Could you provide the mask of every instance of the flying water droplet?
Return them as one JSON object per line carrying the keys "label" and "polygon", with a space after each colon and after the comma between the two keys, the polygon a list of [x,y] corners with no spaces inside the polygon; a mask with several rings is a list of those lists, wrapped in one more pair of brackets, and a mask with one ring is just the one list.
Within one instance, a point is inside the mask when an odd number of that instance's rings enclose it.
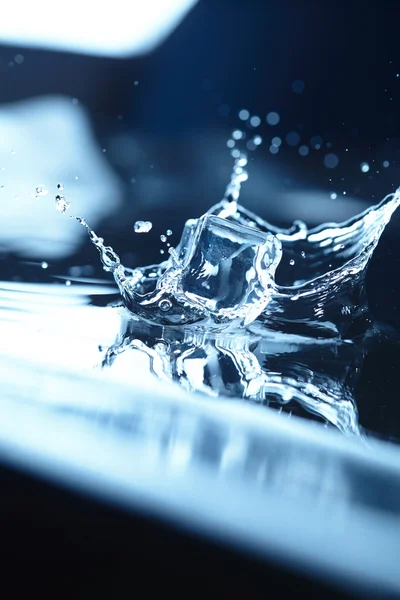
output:
{"label": "flying water droplet", "polygon": [[36,186],[36,192],[37,196],[44,196],[48,194],[49,192],[46,188],[42,186],[38,186],[37,188]]}
{"label": "flying water droplet", "polygon": [[56,206],[57,210],[58,210],[62,213],[66,213],[67,211],[70,207],[70,203],[63,196],[57,195],[55,198]]}
{"label": "flying water droplet", "polygon": [[160,238],[161,242],[165,243],[167,240],[167,236],[163,234],[159,236],[161,237]]}
{"label": "flying water droplet", "polygon": [[134,225],[134,232],[137,233],[148,233],[152,228],[152,222],[148,221],[136,221]]}

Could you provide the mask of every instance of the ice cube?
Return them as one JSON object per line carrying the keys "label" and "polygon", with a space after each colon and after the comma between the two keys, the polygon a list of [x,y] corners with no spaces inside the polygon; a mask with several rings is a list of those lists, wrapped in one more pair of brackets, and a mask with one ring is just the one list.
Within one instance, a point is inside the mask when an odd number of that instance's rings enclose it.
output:
{"label": "ice cube", "polygon": [[179,283],[179,290],[184,296],[188,303],[205,310],[217,320],[225,321],[240,318],[247,324],[254,320],[264,309],[270,298],[274,280],[274,274],[281,257],[281,243],[274,235],[234,223],[210,214],[206,214],[198,220],[196,227],[191,228],[191,236],[186,236],[185,243],[184,262]]}

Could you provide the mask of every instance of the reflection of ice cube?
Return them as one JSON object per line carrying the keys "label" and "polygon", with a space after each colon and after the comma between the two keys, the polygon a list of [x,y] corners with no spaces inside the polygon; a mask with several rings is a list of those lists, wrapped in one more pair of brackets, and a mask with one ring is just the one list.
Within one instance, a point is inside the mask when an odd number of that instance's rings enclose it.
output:
{"label": "reflection of ice cube", "polygon": [[189,302],[209,311],[215,317],[225,319],[244,318],[244,322],[248,323],[255,319],[265,307],[269,299],[275,271],[281,257],[281,245],[275,236],[235,224],[215,216],[206,214],[199,220],[190,241],[185,240],[184,267],[180,282],[181,291]]}

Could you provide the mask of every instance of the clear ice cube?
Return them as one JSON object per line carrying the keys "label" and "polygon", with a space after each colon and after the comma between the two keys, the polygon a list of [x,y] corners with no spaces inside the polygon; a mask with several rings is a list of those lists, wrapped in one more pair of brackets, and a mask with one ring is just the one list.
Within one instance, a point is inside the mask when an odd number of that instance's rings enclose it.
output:
{"label": "clear ice cube", "polygon": [[242,318],[245,325],[254,320],[264,309],[270,298],[274,280],[274,274],[281,257],[281,244],[275,236],[234,223],[210,214],[206,214],[198,220],[196,228],[191,225],[182,245],[181,257],[184,261],[179,283],[180,291],[189,303],[206,311],[216,319],[224,321]]}

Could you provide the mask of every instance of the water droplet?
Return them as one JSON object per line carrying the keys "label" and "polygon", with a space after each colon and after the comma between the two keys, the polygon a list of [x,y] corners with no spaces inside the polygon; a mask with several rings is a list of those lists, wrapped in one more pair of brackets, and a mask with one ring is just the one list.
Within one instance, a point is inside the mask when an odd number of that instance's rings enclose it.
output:
{"label": "water droplet", "polygon": [[289,261],[291,266],[293,266],[295,264],[295,260],[294,259],[290,259],[290,261]]}
{"label": "water droplet", "polygon": [[14,58],[14,62],[17,64],[22,64],[24,61],[24,56],[21,54],[17,54]]}
{"label": "water droplet", "polygon": [[304,258],[306,257],[306,255],[305,251],[301,251],[301,257]]}
{"label": "water droplet", "polygon": [[64,184],[60,182],[60,183],[57,184],[57,189],[60,190],[64,190]]}
{"label": "water droplet", "polygon": [[337,193],[334,192],[330,194],[330,198],[334,200],[337,198]]}
{"label": "water droplet", "polygon": [[58,195],[57,194],[55,198],[56,206],[57,210],[58,210],[63,213],[65,213],[70,207],[70,203],[66,201],[65,197]]}
{"label": "water droplet", "polygon": [[229,148],[233,148],[235,145],[235,141],[233,139],[229,139],[227,142],[227,147]]}
{"label": "water droplet", "polygon": [[72,104],[75,105],[75,106],[79,104],[79,100],[77,98],[73,98],[72,100]]}
{"label": "water droplet", "polygon": [[48,263],[44,261],[41,264],[41,268],[43,269],[47,269],[48,267]]}
{"label": "water droplet", "polygon": [[160,238],[161,242],[166,242],[167,240],[167,236],[163,234],[159,236],[161,237]]}
{"label": "water droplet", "polygon": [[44,196],[48,194],[49,192],[45,187],[39,186],[36,189],[36,194],[39,196]]}
{"label": "water droplet", "polygon": [[386,160],[383,162],[383,167],[386,168],[388,168],[390,164],[390,162]]}
{"label": "water droplet", "polygon": [[262,137],[259,135],[256,136],[252,139],[254,140],[252,140],[255,146],[258,146],[262,144]]}
{"label": "water droplet", "polygon": [[271,145],[269,149],[270,153],[273,154],[277,154],[279,151],[279,147],[275,146],[276,145]]}
{"label": "water droplet", "polygon": [[159,303],[159,307],[163,312],[167,312],[172,308],[172,304],[170,300],[166,299],[162,299]]}
{"label": "water droplet", "polygon": [[134,229],[135,233],[148,233],[152,228],[152,222],[148,221],[136,221],[134,225]]}
{"label": "water droplet", "polygon": [[368,163],[364,162],[363,161],[360,165],[361,170],[363,173],[367,173],[370,169],[370,167]]}
{"label": "water droplet", "polygon": [[166,252],[162,249],[160,249],[160,254],[164,254]]}
{"label": "water droplet", "polygon": [[241,109],[239,113],[239,119],[245,121],[249,119],[250,115],[249,111],[245,109]]}
{"label": "water droplet", "polygon": [[278,113],[274,111],[270,112],[269,112],[266,117],[266,120],[269,125],[273,126],[277,125],[280,121],[280,117]]}
{"label": "water droplet", "polygon": [[166,235],[169,236],[171,236],[173,232],[171,231],[173,230],[169,229],[166,231]]}
{"label": "water droplet", "polygon": [[71,281],[70,280],[66,280],[65,283],[66,286],[70,286],[71,285]]}

